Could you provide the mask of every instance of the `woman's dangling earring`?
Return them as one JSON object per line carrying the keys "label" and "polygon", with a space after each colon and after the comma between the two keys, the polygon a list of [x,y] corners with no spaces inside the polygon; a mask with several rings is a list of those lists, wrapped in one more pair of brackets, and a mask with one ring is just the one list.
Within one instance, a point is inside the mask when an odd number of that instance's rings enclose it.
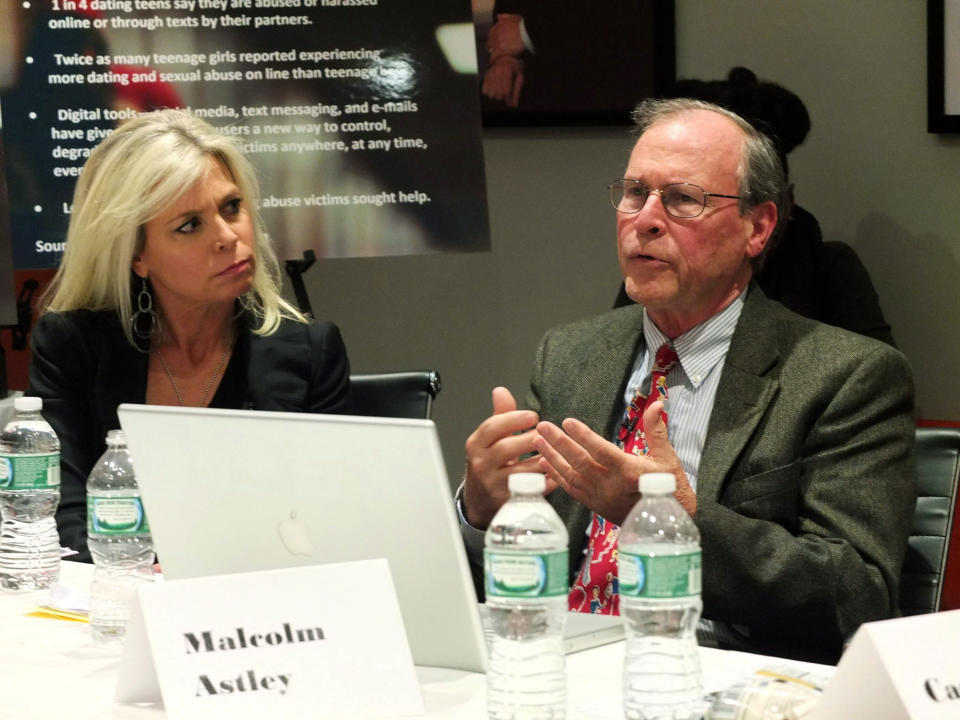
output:
{"label": "woman's dangling earring", "polygon": [[141,278],[141,287],[136,297],[137,307],[131,318],[131,329],[134,336],[142,340],[150,340],[157,328],[159,321],[157,314],[153,308],[152,295],[148,286],[147,278]]}

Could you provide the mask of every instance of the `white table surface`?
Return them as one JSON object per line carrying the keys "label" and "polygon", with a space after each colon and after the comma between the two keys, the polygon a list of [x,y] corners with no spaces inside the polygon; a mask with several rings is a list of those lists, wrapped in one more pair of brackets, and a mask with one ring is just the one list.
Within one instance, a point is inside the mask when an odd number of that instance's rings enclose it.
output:
{"label": "white table surface", "polygon": [[[14,720],[45,720],[65,718],[72,720],[102,719],[129,720],[166,718],[162,705],[116,705],[113,700],[122,651],[101,649],[91,642],[88,624],[48,618],[31,617],[26,614],[46,598],[44,593],[14,594],[0,592],[0,718]],[[568,720],[622,718],[620,698],[620,676],[623,657],[623,641],[567,655]],[[455,670],[419,667],[417,671],[427,718],[485,720],[485,676]],[[772,662],[770,657],[701,648],[705,690],[711,692],[733,684],[738,678]],[[87,593],[93,566],[63,561],[60,582],[81,592]],[[828,674],[833,668],[790,662],[791,666],[814,667]]]}

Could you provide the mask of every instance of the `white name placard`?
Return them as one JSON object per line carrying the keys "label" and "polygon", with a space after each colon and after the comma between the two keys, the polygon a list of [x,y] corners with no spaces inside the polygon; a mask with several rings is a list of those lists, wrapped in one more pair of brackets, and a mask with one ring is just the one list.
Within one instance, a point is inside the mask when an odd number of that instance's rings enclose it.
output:
{"label": "white name placard", "polygon": [[955,720],[960,717],[960,610],[895,619],[864,624],[857,632],[838,665],[834,676],[811,715],[809,720],[849,720],[853,718],[869,718],[873,720]]}
{"label": "white name placard", "polygon": [[382,717],[422,714],[424,708],[387,561],[381,559],[365,561],[181,580],[140,586],[131,616],[116,697],[117,702],[162,702],[169,717],[186,718]]}

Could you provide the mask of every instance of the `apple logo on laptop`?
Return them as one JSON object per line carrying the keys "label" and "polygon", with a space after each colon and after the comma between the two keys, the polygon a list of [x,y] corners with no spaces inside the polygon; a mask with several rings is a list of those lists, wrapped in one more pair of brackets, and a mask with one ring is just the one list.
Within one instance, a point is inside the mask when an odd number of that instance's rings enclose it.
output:
{"label": "apple logo on laptop", "polygon": [[293,509],[288,517],[280,522],[278,528],[281,540],[289,552],[295,555],[314,556],[314,547],[307,534],[306,527],[302,520],[297,517],[297,511]]}

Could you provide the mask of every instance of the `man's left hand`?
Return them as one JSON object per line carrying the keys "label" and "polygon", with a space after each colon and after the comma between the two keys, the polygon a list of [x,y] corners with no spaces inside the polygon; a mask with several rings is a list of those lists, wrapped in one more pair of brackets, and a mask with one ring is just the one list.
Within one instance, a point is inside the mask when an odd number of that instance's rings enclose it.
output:
{"label": "man's left hand", "polygon": [[639,498],[638,479],[641,474],[651,472],[668,472],[674,474],[677,484],[675,496],[691,516],[696,512],[696,498],[677,455],[668,438],[666,427],[661,417],[662,403],[658,401],[646,409],[643,419],[647,446],[650,452],[646,455],[634,455],[626,452],[594,432],[579,420],[568,418],[562,422],[563,430],[546,420],[537,425],[538,437],[533,446],[541,453],[540,469],[557,482],[571,497],[606,519],[620,525]]}

